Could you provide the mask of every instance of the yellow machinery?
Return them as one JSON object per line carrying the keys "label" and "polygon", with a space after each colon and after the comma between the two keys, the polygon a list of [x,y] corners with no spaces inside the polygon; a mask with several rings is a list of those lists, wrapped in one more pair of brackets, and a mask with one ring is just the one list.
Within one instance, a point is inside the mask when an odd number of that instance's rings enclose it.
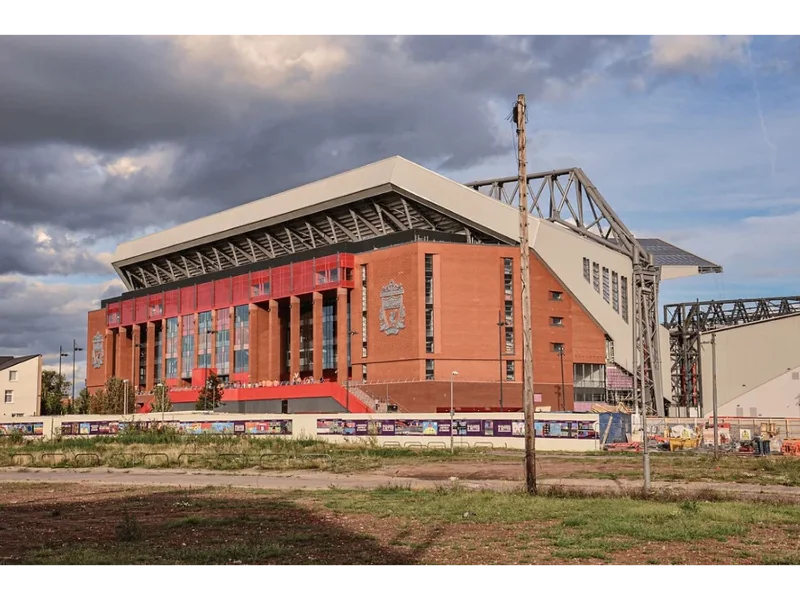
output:
{"label": "yellow machinery", "polygon": [[677,436],[671,427],[665,431],[665,436],[669,442],[669,447],[670,451],[681,450],[694,449],[698,448],[702,439],[697,428],[693,428],[683,427]]}

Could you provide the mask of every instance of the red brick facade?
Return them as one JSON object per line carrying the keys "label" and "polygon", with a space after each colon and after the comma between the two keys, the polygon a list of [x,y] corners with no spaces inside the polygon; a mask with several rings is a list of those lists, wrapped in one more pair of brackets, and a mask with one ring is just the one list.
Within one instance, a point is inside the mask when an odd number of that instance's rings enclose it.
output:
{"label": "red brick facade", "polygon": [[[284,380],[300,370],[301,312],[310,309],[313,335],[308,351],[313,357],[313,368],[304,374],[344,381],[347,368],[345,352],[338,351],[335,363],[322,370],[323,301],[335,304],[336,345],[340,351],[352,340],[352,379],[359,381],[366,372],[367,390],[380,399],[387,397],[406,411],[429,411],[449,404],[451,371],[458,371],[453,397],[456,406],[498,406],[501,372],[506,406],[520,406],[522,347],[518,249],[514,247],[425,242],[415,242],[355,255],[350,281],[333,288],[266,299],[250,298],[249,371],[236,374],[237,381]],[[532,323],[535,393],[541,394],[542,404],[556,408],[561,402],[561,357],[551,344],[564,344],[563,369],[567,410],[572,408],[573,363],[605,364],[605,334],[536,255],[532,253],[531,272]],[[106,308],[89,313],[88,349],[92,348],[92,337],[98,332],[104,335],[104,365],[96,370],[88,360],[87,385],[91,391],[101,386],[109,376],[131,378],[131,327],[107,326]],[[396,332],[381,331],[382,290],[392,282],[402,287],[403,322]],[[513,352],[506,354],[497,319],[505,313],[504,258],[513,259]],[[426,350],[425,255],[432,255],[433,291],[433,353]],[[362,266],[366,267],[366,356],[362,356]],[[164,349],[164,318],[146,326],[148,364],[153,360],[152,342],[155,328],[161,328]],[[506,381],[506,362],[513,362],[513,381]],[[433,361],[433,381],[426,381],[426,365]],[[147,365],[147,384],[154,384],[152,364]],[[351,323],[348,333],[346,320],[348,295]],[[190,381],[171,381],[170,386],[190,385]],[[553,299],[552,292],[561,292],[561,300]]]}

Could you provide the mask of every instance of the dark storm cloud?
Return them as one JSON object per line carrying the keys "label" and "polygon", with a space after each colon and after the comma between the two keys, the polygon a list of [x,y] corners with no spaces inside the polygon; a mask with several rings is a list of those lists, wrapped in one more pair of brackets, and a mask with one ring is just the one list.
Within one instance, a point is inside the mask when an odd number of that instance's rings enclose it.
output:
{"label": "dark storm cloud", "polygon": [[[188,70],[180,46],[165,38],[0,38],[0,79],[5,83],[0,99],[0,209],[3,218],[27,225],[56,222],[72,231],[124,237],[149,225],[183,221],[395,154],[441,169],[462,169],[509,150],[507,139],[498,140],[497,131],[502,125],[488,107],[493,99],[510,105],[518,91],[526,91],[533,101],[541,92],[543,79],[581,77],[610,49],[630,44],[628,39],[447,37],[358,38],[349,64],[306,96],[287,98],[258,86],[224,80],[219,63]],[[160,179],[145,171],[123,179],[108,178],[78,166],[73,157],[75,149],[86,149],[110,161],[119,156],[146,151],[160,144],[172,144],[179,156],[168,176]],[[299,64],[282,85],[309,79],[308,69]]]}
{"label": "dark storm cloud", "polygon": [[39,238],[37,232],[5,221],[0,221],[0,270],[0,274],[46,275],[99,274],[110,274],[110,267],[99,260],[83,248],[79,242],[70,239],[62,233],[49,233],[47,238]]}

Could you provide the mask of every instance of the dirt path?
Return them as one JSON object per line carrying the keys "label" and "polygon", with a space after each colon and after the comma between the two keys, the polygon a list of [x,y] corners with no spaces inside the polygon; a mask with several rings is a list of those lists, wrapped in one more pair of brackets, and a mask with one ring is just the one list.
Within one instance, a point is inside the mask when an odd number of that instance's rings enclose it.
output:
{"label": "dirt path", "polygon": [[[7,469],[0,469],[0,482],[81,483],[79,484],[163,486],[194,488],[207,486],[280,490],[319,490],[334,487],[346,489],[370,489],[392,485],[423,489],[456,483],[467,489],[513,490],[520,489],[520,481],[491,479],[465,480],[457,477],[441,478],[402,476],[401,471],[396,474],[381,472],[349,474],[338,474],[321,471],[290,471],[269,473],[250,471],[227,472],[194,470],[164,470],[141,469],[118,470],[104,468],[75,470],[69,469]],[[739,498],[779,498],[792,502],[800,502],[800,488],[772,485],[760,485],[719,482],[654,482],[652,487],[657,490],[696,491],[710,490]],[[625,480],[542,478],[539,482],[542,487],[557,486],[568,489],[610,492],[639,489],[642,482],[631,479]]]}

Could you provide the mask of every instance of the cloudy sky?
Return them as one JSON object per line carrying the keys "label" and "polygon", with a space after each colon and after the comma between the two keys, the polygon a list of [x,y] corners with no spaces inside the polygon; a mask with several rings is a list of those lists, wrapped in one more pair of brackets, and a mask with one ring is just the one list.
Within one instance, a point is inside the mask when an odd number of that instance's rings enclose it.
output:
{"label": "cloudy sky", "polygon": [[515,174],[512,127],[505,119],[518,92],[526,93],[529,107],[529,167],[532,171],[580,165],[637,236],[658,236],[723,265],[726,273],[664,284],[662,301],[798,294],[800,205],[797,142],[800,138],[798,37],[589,37],[466,37],[264,37],[258,38],[0,37],[0,354],[44,353],[46,366],[58,365],[58,346],[85,345],[86,311],[123,289],[108,264],[116,243],[398,153],[459,181]]}

